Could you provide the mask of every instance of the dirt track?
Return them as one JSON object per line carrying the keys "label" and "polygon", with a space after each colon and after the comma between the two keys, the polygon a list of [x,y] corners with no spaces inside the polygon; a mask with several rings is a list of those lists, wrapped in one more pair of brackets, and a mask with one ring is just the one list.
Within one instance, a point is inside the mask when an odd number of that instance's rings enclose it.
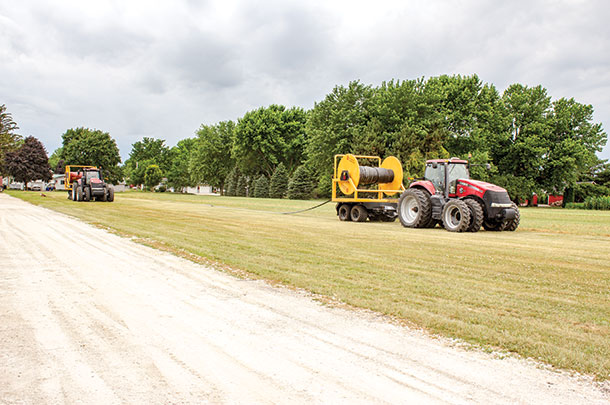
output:
{"label": "dirt track", "polygon": [[421,333],[391,324],[376,315],[321,306],[305,294],[271,287],[261,282],[242,280],[140,245],[64,216],[0,194],[0,403],[250,403],[500,403],[607,404],[610,400],[608,386],[535,367],[530,363],[512,358],[502,359],[475,351],[466,351]]}

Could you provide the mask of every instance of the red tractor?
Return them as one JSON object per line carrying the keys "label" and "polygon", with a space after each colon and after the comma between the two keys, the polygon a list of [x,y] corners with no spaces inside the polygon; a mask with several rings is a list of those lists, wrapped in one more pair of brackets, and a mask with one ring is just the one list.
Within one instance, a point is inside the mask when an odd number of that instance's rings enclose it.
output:
{"label": "red tractor", "polygon": [[114,201],[114,191],[113,187],[104,181],[102,170],[96,167],[90,166],[66,166],[65,174],[66,178],[65,185],[68,192],[68,198],[74,201],[88,201],[93,200],[106,202],[110,202]]}
{"label": "red tractor", "polygon": [[406,191],[402,193],[398,203],[398,216],[402,225],[406,227],[417,228],[435,227],[440,222],[448,231],[457,232],[478,232],[482,226],[489,231],[515,231],[519,225],[520,214],[516,204],[511,201],[506,190],[498,186],[481,181],[469,179],[468,161],[452,158],[447,160],[430,160],[426,162],[424,179],[413,182]]}

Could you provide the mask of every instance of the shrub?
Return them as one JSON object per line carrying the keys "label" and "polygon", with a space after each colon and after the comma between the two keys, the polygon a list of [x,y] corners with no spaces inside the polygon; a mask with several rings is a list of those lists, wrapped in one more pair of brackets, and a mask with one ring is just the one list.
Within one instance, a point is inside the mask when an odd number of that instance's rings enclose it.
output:
{"label": "shrub", "polygon": [[289,199],[308,199],[312,197],[313,185],[311,175],[305,166],[299,166],[294,173],[289,183],[287,195]]}
{"label": "shrub", "polygon": [[585,209],[584,203],[567,203],[565,206],[565,208],[570,209]]}
{"label": "shrub", "polygon": [[584,205],[585,209],[600,210],[610,210],[610,196],[602,196],[598,197],[590,197],[585,200]]}
{"label": "shrub", "polygon": [[260,175],[262,176],[258,177],[254,183],[254,189],[252,193],[252,196],[256,198],[268,198],[269,196],[269,182],[265,175]]}
{"label": "shrub", "polygon": [[282,162],[276,168],[271,178],[270,183],[269,190],[269,194],[271,198],[283,198],[286,194],[288,187],[288,174],[286,169]]}
{"label": "shrub", "polygon": [[597,197],[589,197],[582,203],[567,203],[564,208],[573,209],[601,210],[610,210],[610,196],[601,196]]}

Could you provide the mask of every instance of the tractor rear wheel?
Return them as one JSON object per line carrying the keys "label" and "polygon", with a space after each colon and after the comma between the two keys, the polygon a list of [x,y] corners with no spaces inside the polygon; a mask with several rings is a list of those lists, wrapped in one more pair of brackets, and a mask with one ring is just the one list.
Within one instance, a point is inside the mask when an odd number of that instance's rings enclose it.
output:
{"label": "tractor rear wheel", "polygon": [[451,199],[444,206],[442,214],[443,225],[445,229],[451,232],[463,232],[467,230],[470,224],[471,216],[470,210],[468,206],[463,200]]}
{"label": "tractor rear wheel", "polygon": [[421,228],[425,227],[430,223],[431,217],[431,208],[430,197],[428,193],[419,189],[411,188],[402,193],[398,203],[398,215],[401,223],[404,227],[417,228]]}
{"label": "tractor rear wheel", "polygon": [[350,212],[351,208],[349,204],[340,204],[338,208],[338,216],[341,221],[351,221]]}
{"label": "tractor rear wheel", "polygon": [[363,222],[367,220],[368,214],[367,210],[364,206],[360,205],[356,205],[351,208],[350,215],[352,221],[357,222]]}
{"label": "tractor rear wheel", "polygon": [[520,213],[516,204],[512,202],[512,207],[516,212],[516,216],[514,219],[508,220],[505,222],[503,230],[508,231],[514,231],[518,228],[520,221]]}
{"label": "tractor rear wheel", "polygon": [[467,199],[463,201],[468,205],[469,210],[470,208],[471,217],[470,222],[467,231],[470,232],[478,232],[483,224],[484,216],[484,211],[482,205],[477,201],[473,199]]}
{"label": "tractor rear wheel", "polygon": [[113,202],[114,200],[114,191],[113,187],[109,187],[108,190],[108,194],[106,200],[109,202]]}
{"label": "tractor rear wheel", "polygon": [[76,188],[76,201],[83,201],[83,191],[81,187],[79,186],[77,187]]}
{"label": "tractor rear wheel", "polygon": [[89,187],[85,187],[84,190],[84,201],[90,201],[91,199],[91,189],[90,191]]}

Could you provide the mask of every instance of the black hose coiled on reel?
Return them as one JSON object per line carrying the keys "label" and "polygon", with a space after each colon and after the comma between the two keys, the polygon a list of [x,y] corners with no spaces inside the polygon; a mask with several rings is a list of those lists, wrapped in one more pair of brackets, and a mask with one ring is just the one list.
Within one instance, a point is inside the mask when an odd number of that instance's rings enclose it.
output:
{"label": "black hose coiled on reel", "polygon": [[394,171],[392,170],[379,167],[359,166],[360,175],[360,179],[359,184],[363,185],[385,183],[391,183],[394,179]]}

